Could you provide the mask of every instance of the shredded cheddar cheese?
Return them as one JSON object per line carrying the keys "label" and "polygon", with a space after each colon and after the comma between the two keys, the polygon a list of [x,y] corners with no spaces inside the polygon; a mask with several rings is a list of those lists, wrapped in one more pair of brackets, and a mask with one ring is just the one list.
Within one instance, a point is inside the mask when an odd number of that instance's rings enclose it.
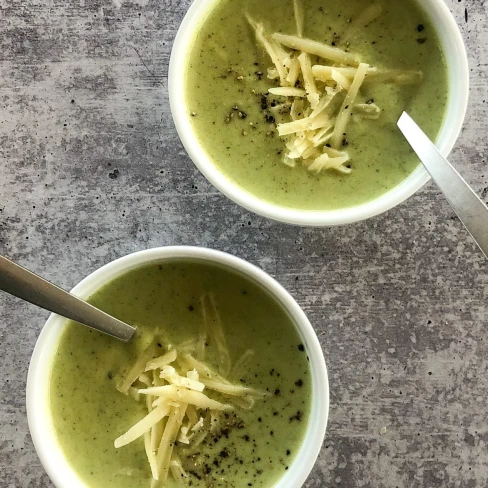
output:
{"label": "shredded cheddar cheese", "polygon": [[318,56],[324,59],[343,64],[353,66],[359,65],[359,59],[357,55],[345,51],[336,47],[327,46],[327,44],[308,39],[278,33],[274,33],[271,37],[283,45],[283,46],[309,54]]}
{"label": "shredded cheddar cheese", "polygon": [[[207,437],[218,429],[222,412],[232,410],[236,407],[247,409],[252,408],[256,401],[265,397],[265,393],[230,381],[239,377],[248,361],[252,359],[254,351],[248,350],[232,365],[215,299],[211,294],[201,297],[202,323],[198,340],[176,345],[169,344],[162,355],[156,356],[162,341],[157,336],[128,370],[118,387],[122,393],[132,395],[135,400],[143,404],[147,411],[146,415],[114,441],[114,448],[121,448],[142,437],[144,441],[144,447],[152,475],[151,488],[163,488],[170,475],[176,480],[184,480],[187,476],[184,465],[175,448],[178,444],[184,446],[186,453],[191,454]],[[215,371],[204,359],[207,339],[216,345],[219,372]]]}
{"label": "shredded cheddar cheese", "polygon": [[342,41],[346,42],[358,32],[363,29],[369,24],[381,15],[383,10],[382,6],[378,3],[373,3],[362,12],[357,18],[352,20],[348,32],[342,37]]}
{"label": "shredded cheddar cheese", "polygon": [[349,51],[348,40],[382,15],[382,6],[378,3],[373,3],[352,20],[347,31],[333,46],[303,37],[305,18],[302,0],[293,0],[297,36],[279,32],[267,34],[262,24],[246,16],[255,33],[258,42],[268,54],[273,64],[268,70],[268,79],[279,80],[279,85],[268,89],[268,94],[287,99],[278,104],[275,100],[270,110],[276,118],[278,135],[282,138],[287,151],[283,152],[282,162],[293,169],[299,162],[311,172],[318,173],[327,170],[332,170],[345,174],[351,174],[350,157],[346,149],[348,144],[347,131],[350,120],[354,122],[379,119],[382,109],[371,100],[364,103],[359,97],[362,84],[384,83],[397,84],[413,84],[422,82],[423,75],[422,71],[410,71],[381,69],[362,62],[359,56]]}
{"label": "shredded cheddar cheese", "polygon": [[337,148],[342,144],[344,134],[352,112],[352,109],[360,88],[365,78],[367,69],[368,69],[369,65],[365,63],[361,63],[359,66],[355,76],[348,92],[341,107],[339,114],[337,118],[332,138],[332,147]]}
{"label": "shredded cheddar cheese", "polygon": [[297,30],[297,34],[299,37],[303,37],[304,23],[305,18],[304,13],[304,7],[302,1],[303,0],[293,0],[294,10],[294,14],[296,22]]}

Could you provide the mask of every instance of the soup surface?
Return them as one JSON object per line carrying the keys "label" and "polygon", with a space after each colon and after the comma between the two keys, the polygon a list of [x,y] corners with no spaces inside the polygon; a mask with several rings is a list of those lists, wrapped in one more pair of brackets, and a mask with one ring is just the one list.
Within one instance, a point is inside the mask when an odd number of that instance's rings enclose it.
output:
{"label": "soup surface", "polygon": [[[315,175],[302,166],[291,168],[282,163],[284,142],[279,138],[274,124],[270,123],[269,112],[262,104],[262,96],[275,83],[265,75],[271,62],[261,46],[257,45],[254,33],[246,19],[245,14],[264,24],[267,31],[296,35],[293,0],[221,0],[216,3],[203,23],[194,41],[187,68],[187,105],[196,134],[209,157],[224,174],[242,188],[262,199],[281,206],[299,209],[328,210],[354,206],[375,198],[396,186],[417,167],[418,162],[395,124],[403,110],[407,110],[431,138],[435,138],[442,124],[448,93],[446,68],[437,35],[426,16],[413,0],[390,1],[379,0],[383,13],[349,39],[349,50],[357,54],[361,60],[380,69],[399,70],[421,70],[424,74],[422,83],[407,85],[376,83],[362,85],[357,102],[362,103],[372,100],[383,110],[378,120],[350,120],[347,130],[347,150],[350,156],[351,174],[341,174],[330,169]],[[349,26],[372,2],[368,0],[302,0],[305,14],[304,37],[334,45]],[[238,107],[247,117],[236,117],[229,123],[232,107]]]}
{"label": "soup surface", "polygon": [[[200,296],[213,292],[227,340],[232,364],[249,348],[256,353],[239,380],[240,384],[265,390],[268,394],[249,411],[236,407],[237,427],[206,439],[196,455],[189,460],[184,458],[182,445],[177,444],[176,448],[189,474],[188,485],[195,487],[269,487],[283,475],[297,452],[307,427],[311,396],[311,380],[306,352],[290,318],[277,302],[254,283],[227,270],[199,262],[178,260],[149,265],[129,272],[106,285],[90,298],[90,303],[137,327],[137,336],[128,345],[73,323],[68,325],[60,341],[53,365],[50,387],[52,417],[60,445],[71,465],[90,488],[149,488],[151,477],[142,439],[118,449],[114,449],[114,440],[145,415],[143,405],[117,391],[117,382],[151,340],[157,330],[169,341],[176,344],[196,337],[202,320]],[[213,344],[208,344],[207,358],[211,365],[216,353]],[[181,486],[170,479],[165,486]]]}

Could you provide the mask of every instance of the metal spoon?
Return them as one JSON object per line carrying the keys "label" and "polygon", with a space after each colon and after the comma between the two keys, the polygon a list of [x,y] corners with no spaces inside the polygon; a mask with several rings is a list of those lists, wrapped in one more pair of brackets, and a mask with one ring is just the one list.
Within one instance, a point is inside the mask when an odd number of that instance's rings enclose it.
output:
{"label": "metal spoon", "polygon": [[488,208],[448,161],[442,156],[435,146],[408,114],[404,111],[397,124],[410,145],[443,193],[459,218],[484,254],[488,258]]}
{"label": "metal spoon", "polygon": [[130,340],[136,329],[129,325],[111,316],[38,276],[4,257],[0,256],[0,289],[10,294],[50,311],[78,322],[96,330],[112,336],[126,342]]}

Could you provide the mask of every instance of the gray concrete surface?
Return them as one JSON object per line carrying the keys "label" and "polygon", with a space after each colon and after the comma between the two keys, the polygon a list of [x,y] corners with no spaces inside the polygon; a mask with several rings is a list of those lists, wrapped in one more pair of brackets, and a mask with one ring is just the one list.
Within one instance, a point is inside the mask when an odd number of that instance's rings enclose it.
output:
{"label": "gray concrete surface", "polygon": [[[330,372],[331,401],[330,420],[323,449],[306,487],[483,487],[488,485],[488,316],[488,266],[437,189],[430,184],[401,206],[377,218],[351,226],[329,229],[301,229],[270,222],[242,210],[211,187],[190,163],[176,135],[169,112],[166,77],[172,40],[190,0],[0,0],[0,252],[68,289],[104,263],[136,250],[172,244],[203,245],[231,252],[262,267],[287,287],[306,311],[320,338]],[[40,464],[28,433],[25,404],[25,383],[30,355],[47,314],[2,293],[0,297],[0,366],[3,380],[0,392],[0,487],[52,487]],[[471,67],[471,100],[464,130],[451,158],[483,198],[488,194],[486,151],[488,2],[476,0],[447,0],[467,43]]]}

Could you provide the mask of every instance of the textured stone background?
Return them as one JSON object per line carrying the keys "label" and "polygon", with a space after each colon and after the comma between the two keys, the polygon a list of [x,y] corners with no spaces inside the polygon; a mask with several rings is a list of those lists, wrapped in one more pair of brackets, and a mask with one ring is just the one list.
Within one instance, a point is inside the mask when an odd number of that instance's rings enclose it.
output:
{"label": "textured stone background", "polygon": [[[483,487],[488,485],[488,412],[487,265],[436,188],[428,185],[406,203],[376,219],[339,229],[301,229],[270,222],[242,210],[211,187],[190,163],[176,135],[169,112],[166,76],[172,40],[190,0],[0,0],[0,252],[68,289],[93,270],[115,258],[137,250],[172,244],[203,245],[231,252],[262,267],[288,288],[305,310],[320,337],[330,372],[331,401],[330,420],[323,450],[306,487]],[[0,487],[52,487],[37,458],[28,433],[24,390],[29,359],[37,336],[48,314],[4,294],[0,295],[0,366],[3,378],[0,394]],[[447,0],[467,43],[471,67],[471,101],[465,127],[451,159],[484,199],[488,191],[486,163],[487,77],[488,3],[480,0]]]}

